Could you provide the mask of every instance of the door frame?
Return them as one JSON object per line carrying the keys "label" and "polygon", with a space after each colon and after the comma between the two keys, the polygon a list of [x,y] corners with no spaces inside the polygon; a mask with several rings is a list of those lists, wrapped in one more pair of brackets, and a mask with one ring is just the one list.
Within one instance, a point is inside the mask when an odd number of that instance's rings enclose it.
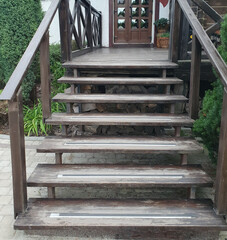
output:
{"label": "door frame", "polygon": [[[110,48],[115,47],[153,47],[153,44],[118,44],[114,43],[114,0],[109,0],[109,46]],[[159,7],[160,1],[158,0],[152,0],[155,1],[155,10],[154,8],[155,19],[156,21],[159,17]],[[156,33],[155,31],[154,42],[155,43],[154,45],[156,46]]]}

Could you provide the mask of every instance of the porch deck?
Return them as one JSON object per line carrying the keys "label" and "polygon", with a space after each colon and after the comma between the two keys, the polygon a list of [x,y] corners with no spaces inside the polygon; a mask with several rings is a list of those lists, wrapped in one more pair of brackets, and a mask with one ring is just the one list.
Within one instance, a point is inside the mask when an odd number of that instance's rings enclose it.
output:
{"label": "porch deck", "polygon": [[92,52],[73,58],[72,64],[75,65],[85,66],[98,65],[102,67],[109,67],[118,65],[123,67],[127,66],[136,67],[142,67],[140,66],[148,67],[152,65],[152,63],[160,61],[163,62],[168,61],[168,49],[141,48],[101,48]]}

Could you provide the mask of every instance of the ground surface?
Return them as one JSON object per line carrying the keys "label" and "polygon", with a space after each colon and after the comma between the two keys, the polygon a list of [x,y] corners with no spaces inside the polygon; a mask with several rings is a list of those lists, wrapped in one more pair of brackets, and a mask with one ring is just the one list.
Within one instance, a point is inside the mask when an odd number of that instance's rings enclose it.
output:
{"label": "ground surface", "polygon": [[[62,239],[67,240],[80,240],[121,239],[107,234],[103,232],[72,232],[68,231],[64,232],[52,231],[38,231],[34,232],[14,231],[13,226],[14,219],[13,218],[12,182],[10,158],[9,137],[6,135],[0,135],[0,153],[1,157],[0,164],[0,240],[53,240],[58,240]],[[182,197],[186,193],[183,191],[174,192],[165,190],[165,191],[144,190],[138,189],[134,191],[126,189],[121,189],[116,193],[111,189],[106,190],[98,189],[73,189],[69,191],[66,189],[58,189],[57,196],[72,197],[116,197],[123,198],[127,196],[135,198],[133,197],[149,198],[154,196],[157,198],[161,195],[165,197]],[[143,156],[135,155],[127,156],[124,154],[80,154],[71,155],[69,154],[64,156],[64,163],[98,163],[107,162],[111,163],[116,162],[122,162],[122,158],[126,158],[125,162],[130,161],[143,163],[147,163],[151,158],[151,156]],[[36,137],[26,138],[27,170],[28,177],[38,163],[54,163],[54,154],[37,154],[35,149],[42,139],[42,137],[37,138]],[[204,154],[200,154],[202,155],[190,156],[190,163],[202,163],[204,167],[208,170],[210,174],[214,176],[215,171],[211,166]],[[28,191],[29,197],[46,197],[47,195],[46,189],[38,188],[30,188]],[[159,155],[152,159],[152,163],[162,163],[164,158],[166,163],[167,162],[171,163],[171,158]],[[203,189],[198,192],[198,197],[211,197],[212,199],[213,192],[208,189]],[[197,237],[189,238],[195,240],[207,240],[208,238],[200,234]],[[220,239],[223,240],[227,239],[227,234],[221,232]],[[153,240],[155,238],[148,238]],[[187,240],[187,238],[183,238],[182,239]],[[209,240],[213,240],[211,237]]]}

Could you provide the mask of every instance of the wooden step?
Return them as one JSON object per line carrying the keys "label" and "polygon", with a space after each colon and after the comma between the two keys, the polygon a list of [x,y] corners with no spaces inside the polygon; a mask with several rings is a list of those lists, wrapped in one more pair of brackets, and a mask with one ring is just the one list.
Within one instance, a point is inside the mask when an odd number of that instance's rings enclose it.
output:
{"label": "wooden step", "polygon": [[76,77],[78,78],[72,77],[68,77],[64,76],[58,80],[58,82],[63,83],[75,84],[79,84],[84,85],[82,84],[95,85],[157,85],[165,85],[178,84],[182,84],[183,82],[184,81],[177,78],[159,78],[139,77],[140,78],[132,77]]}
{"label": "wooden step", "polygon": [[185,154],[201,152],[204,149],[194,140],[189,139],[169,138],[160,138],[138,137],[101,137],[93,136],[91,137],[62,138],[51,137],[45,138],[42,143],[37,149],[37,152],[67,153],[80,152],[103,152],[126,153],[176,153]]}
{"label": "wooden step", "polygon": [[138,126],[183,126],[192,127],[194,121],[189,116],[185,115],[161,114],[128,114],[96,113],[82,113],[76,114],[58,113],[54,113],[50,118],[46,119],[45,123],[53,125],[121,125],[128,126],[126,125],[133,126],[131,125]]}
{"label": "wooden step", "polygon": [[172,95],[158,94],[154,95],[144,94],[77,94],[73,95],[62,93],[58,93],[53,99],[53,101],[63,102],[70,103],[76,102],[77,103],[161,103],[165,103],[169,104],[179,102],[186,102],[188,99],[182,95]]}
{"label": "wooden step", "polygon": [[199,187],[212,187],[213,183],[211,178],[203,171],[201,165],[191,166],[142,166],[134,165],[136,166],[118,165],[63,165],[43,164],[39,164],[31,175],[28,180],[28,186],[33,187],[93,187],[97,186],[106,187],[141,187],[145,188],[156,187]]}
{"label": "wooden step", "polygon": [[65,229],[92,228],[97,230],[103,228],[110,230],[117,230],[123,228],[128,231],[138,229],[159,229],[163,231],[170,230],[174,228],[185,228],[185,232],[190,229],[205,230],[227,230],[227,226],[223,218],[223,217],[216,215],[213,210],[212,202],[208,200],[136,200],[126,200],[122,201],[118,200],[68,200],[35,199],[31,199],[28,204],[28,207],[25,213],[20,215],[16,220],[14,226],[15,229],[23,230],[46,229]]}
{"label": "wooden step", "polygon": [[73,61],[65,62],[62,66],[66,68],[79,69],[174,69],[178,68],[178,64],[174,63],[170,61],[163,60],[157,61],[147,59],[145,62],[144,59],[138,60],[140,59],[130,60],[130,59],[126,61],[113,60],[101,61],[91,61],[87,60],[86,62],[84,61]]}

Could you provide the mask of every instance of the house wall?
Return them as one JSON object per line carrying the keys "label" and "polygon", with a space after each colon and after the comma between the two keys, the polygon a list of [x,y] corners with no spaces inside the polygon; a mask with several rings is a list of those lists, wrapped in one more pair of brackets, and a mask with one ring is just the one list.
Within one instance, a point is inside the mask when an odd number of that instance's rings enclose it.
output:
{"label": "house wall", "polygon": [[[109,0],[90,0],[92,5],[93,6],[98,10],[102,12],[103,20],[103,29],[103,37],[102,41],[104,47],[109,47]],[[60,39],[58,13],[57,13],[50,27],[50,43],[59,43]],[[160,18],[165,17],[165,18],[169,18],[169,4],[164,8],[161,3],[160,5],[160,9],[159,14]],[[47,11],[51,3],[51,0],[41,0],[43,11]],[[70,7],[72,10],[74,2],[74,1],[70,0]],[[154,40],[154,27],[152,30],[152,44]],[[155,9],[155,0],[153,4],[153,9]],[[153,13],[153,23],[155,17]]]}

